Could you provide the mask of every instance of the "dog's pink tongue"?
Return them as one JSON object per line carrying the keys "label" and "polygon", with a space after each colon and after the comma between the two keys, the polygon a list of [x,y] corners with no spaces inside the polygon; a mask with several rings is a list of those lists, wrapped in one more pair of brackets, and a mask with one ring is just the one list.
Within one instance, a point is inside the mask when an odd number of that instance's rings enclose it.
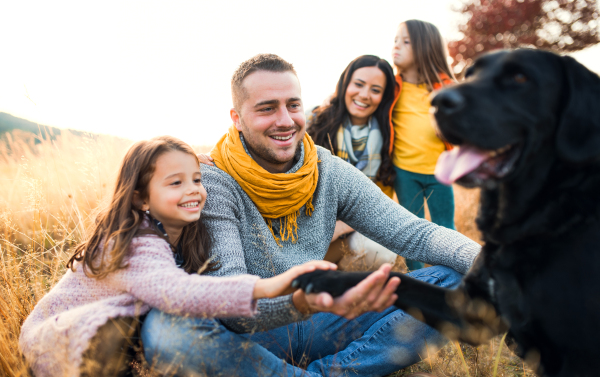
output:
{"label": "dog's pink tongue", "polygon": [[443,184],[450,185],[460,178],[473,171],[484,161],[488,158],[488,152],[486,152],[471,146],[465,145],[459,147],[455,147],[451,150],[442,153],[437,162],[434,174],[437,180]]}

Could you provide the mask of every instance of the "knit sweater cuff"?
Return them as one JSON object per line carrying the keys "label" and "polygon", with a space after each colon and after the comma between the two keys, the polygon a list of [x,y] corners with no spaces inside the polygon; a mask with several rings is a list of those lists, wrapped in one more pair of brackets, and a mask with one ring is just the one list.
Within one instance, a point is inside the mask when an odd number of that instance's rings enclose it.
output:
{"label": "knit sweater cuff", "polygon": [[260,278],[258,276],[250,275],[241,275],[239,283],[239,295],[237,295],[239,301],[234,305],[241,309],[240,314],[242,316],[246,316],[250,317],[256,314],[258,311],[257,305],[258,301],[253,298],[253,294],[256,283]]}
{"label": "knit sweater cuff", "polygon": [[289,306],[291,312],[291,316],[292,322],[296,322],[303,321],[307,320],[311,318],[312,314],[304,314],[299,311],[295,306],[293,302],[293,295],[287,295],[289,296],[285,296],[286,300],[286,306]]}
{"label": "knit sweater cuff", "polygon": [[255,330],[264,331],[288,325],[297,322],[309,319],[312,315],[300,313],[293,303],[293,295],[289,295],[274,299],[266,300],[259,303],[260,316],[265,316],[262,320],[257,321],[259,325]]}
{"label": "knit sweater cuff", "polygon": [[312,315],[305,315],[299,312],[295,307],[292,300],[292,295],[280,297],[272,299],[262,299],[258,301],[258,312],[256,316],[252,317],[226,318],[222,318],[221,321],[227,327],[237,333],[247,333],[259,331],[266,331],[291,324],[297,322],[309,319]]}

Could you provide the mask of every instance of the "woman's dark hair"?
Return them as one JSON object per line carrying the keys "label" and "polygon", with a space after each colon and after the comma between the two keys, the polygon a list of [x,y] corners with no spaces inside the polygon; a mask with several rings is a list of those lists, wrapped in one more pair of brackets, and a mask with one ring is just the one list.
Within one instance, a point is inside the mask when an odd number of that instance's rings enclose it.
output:
{"label": "woman's dark hair", "polygon": [[317,108],[307,131],[316,144],[331,150],[333,154],[337,154],[338,150],[337,139],[337,132],[348,115],[348,111],[345,102],[345,94],[354,72],[358,69],[365,67],[377,67],[383,72],[386,78],[386,86],[380,104],[373,114],[379,124],[383,140],[383,144],[381,152],[381,165],[375,179],[389,186],[393,185],[395,174],[391,160],[390,149],[391,138],[389,113],[394,100],[396,83],[393,70],[389,63],[385,60],[373,55],[363,55],[353,60],[346,68],[341,75],[334,94],[328,106]]}
{"label": "woman's dark hair", "polygon": [[[111,201],[107,208],[99,214],[87,239],[78,245],[67,264],[67,268],[73,269],[75,261],[82,262],[84,271],[87,276],[101,279],[111,272],[128,267],[124,261],[128,254],[131,241],[136,236],[154,234],[163,237],[153,223],[149,229],[139,229],[145,217],[142,211],[134,205],[134,192],[138,191],[140,199],[147,199],[149,194],[148,187],[155,169],[157,160],[162,154],[172,151],[184,152],[198,159],[193,149],[181,140],[168,136],[161,136],[135,143],[126,153],[117,177],[115,188]],[[215,263],[208,263],[208,255],[212,240],[202,221],[202,216],[199,221],[194,221],[183,228],[179,241],[182,248],[184,262],[183,269],[189,273],[196,273],[203,267],[212,270],[216,269]]]}

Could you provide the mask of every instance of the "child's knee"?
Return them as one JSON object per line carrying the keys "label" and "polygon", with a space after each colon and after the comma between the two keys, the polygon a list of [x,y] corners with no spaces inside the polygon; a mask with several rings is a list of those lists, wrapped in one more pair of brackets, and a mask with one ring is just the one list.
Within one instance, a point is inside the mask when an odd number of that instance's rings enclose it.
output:
{"label": "child's knee", "polygon": [[91,340],[87,350],[82,354],[82,362],[80,368],[80,372],[82,376],[117,376],[126,375],[133,355],[129,351],[129,347],[133,345],[133,339],[136,335],[138,321],[137,318],[129,317],[109,319],[106,324],[100,327],[95,335]]}
{"label": "child's knee", "polygon": [[156,365],[166,363],[170,363],[177,359],[184,357],[189,357],[190,352],[193,354],[201,351],[205,351],[207,344],[214,345],[221,331],[222,325],[213,319],[206,319],[180,316],[167,314],[156,309],[152,309],[147,316],[142,327],[141,334],[142,342],[144,346],[144,352],[147,362],[151,365]]}
{"label": "child's knee", "polygon": [[171,342],[170,338],[173,334],[173,325],[169,315],[163,313],[156,309],[152,309],[148,314],[144,321],[141,331],[141,337],[144,348],[145,357],[149,364],[153,364],[152,360],[161,355],[178,351],[171,348],[172,344],[176,345],[177,342]]}

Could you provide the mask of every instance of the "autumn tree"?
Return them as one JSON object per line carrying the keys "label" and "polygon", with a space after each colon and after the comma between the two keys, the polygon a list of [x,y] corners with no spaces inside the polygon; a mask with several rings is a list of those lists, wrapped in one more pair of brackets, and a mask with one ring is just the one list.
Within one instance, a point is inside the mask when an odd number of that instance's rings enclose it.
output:
{"label": "autumn tree", "polygon": [[463,14],[463,21],[459,26],[459,30],[463,35],[463,39],[449,43],[449,53],[454,60],[453,65],[456,72],[460,72],[476,57],[483,52],[503,48],[511,48],[527,46],[553,50],[559,52],[571,52],[578,51],[600,42],[598,5],[596,0],[463,0],[462,6],[455,10]]}

